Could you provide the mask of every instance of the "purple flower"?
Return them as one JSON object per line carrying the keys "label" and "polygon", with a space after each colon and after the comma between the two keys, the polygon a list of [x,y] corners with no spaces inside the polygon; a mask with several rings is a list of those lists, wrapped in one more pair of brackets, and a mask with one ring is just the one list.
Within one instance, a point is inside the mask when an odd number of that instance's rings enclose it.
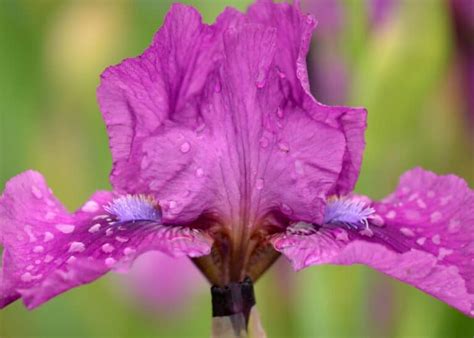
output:
{"label": "purple flower", "polygon": [[112,269],[124,269],[139,255],[152,249],[174,256],[190,256],[212,284],[221,286],[241,282],[248,275],[254,282],[282,253],[289,257],[297,269],[321,263],[344,264],[363,263],[417,287],[472,315],[474,281],[472,277],[474,208],[474,194],[461,179],[453,176],[439,177],[418,168],[404,175],[396,192],[381,202],[373,202],[367,197],[352,195],[362,160],[367,113],[361,108],[331,107],[320,104],[310,94],[305,61],[315,20],[292,5],[259,1],[244,14],[227,8],[212,25],[203,25],[200,15],[190,7],[174,5],[149,48],[139,57],[127,60],[104,71],[98,91],[99,104],[107,125],[114,165],[111,175],[113,192],[98,192],[75,213],[69,214],[54,197],[39,173],[28,171],[10,180],[0,201],[1,241],[5,247],[0,300],[2,307],[21,297],[30,309],[68,289],[92,281]]}

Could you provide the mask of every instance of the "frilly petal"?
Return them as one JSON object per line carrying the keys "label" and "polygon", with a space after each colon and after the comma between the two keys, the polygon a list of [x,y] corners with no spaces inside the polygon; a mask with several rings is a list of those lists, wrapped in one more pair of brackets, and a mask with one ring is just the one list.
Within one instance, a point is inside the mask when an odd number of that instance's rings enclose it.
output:
{"label": "frilly petal", "polygon": [[474,213],[474,193],[463,180],[453,175],[441,176],[417,168],[404,174],[396,191],[381,202],[371,204],[378,214],[373,216],[369,230],[362,233],[342,228],[333,228],[323,227],[313,234],[306,236],[288,233],[277,236],[273,239],[274,246],[291,260],[297,270],[311,265],[328,264],[365,264],[384,273],[414,286],[434,296],[469,315],[474,317]]}
{"label": "frilly petal", "polygon": [[0,272],[0,308],[21,297],[26,305],[30,309],[71,288],[91,282],[112,269],[118,271],[126,270],[136,257],[147,251],[156,250],[175,256],[197,256],[209,254],[212,242],[208,237],[197,230],[143,222],[116,223],[113,216],[104,209],[115,195],[109,192],[97,192],[74,214],[69,214],[53,195],[40,174],[31,170],[10,179],[0,200],[0,238],[4,249],[2,266]]}

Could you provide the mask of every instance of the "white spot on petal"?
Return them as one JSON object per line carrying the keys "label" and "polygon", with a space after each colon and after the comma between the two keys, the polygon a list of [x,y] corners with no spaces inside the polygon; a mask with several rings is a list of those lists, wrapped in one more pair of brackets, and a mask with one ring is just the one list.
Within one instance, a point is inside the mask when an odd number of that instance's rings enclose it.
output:
{"label": "white spot on petal", "polygon": [[39,246],[35,246],[33,249],[33,252],[36,253],[42,253],[44,251],[44,247],[40,245],[37,245]]}
{"label": "white spot on petal", "polygon": [[99,209],[99,205],[94,201],[87,201],[82,208],[82,211],[89,213],[93,213],[98,211]]}
{"label": "white spot on petal", "polygon": [[414,237],[415,235],[415,234],[412,229],[404,227],[402,227],[401,229],[400,227],[400,231],[404,236],[409,237]]}
{"label": "white spot on petal", "polygon": [[71,264],[75,262],[77,259],[75,256],[70,256],[66,261],[67,264]]}
{"label": "white spot on petal", "polygon": [[75,241],[70,243],[69,251],[70,253],[79,252],[83,252],[85,250],[85,246],[84,243]]}
{"label": "white spot on petal", "polygon": [[438,257],[436,257],[440,260],[442,260],[447,256],[453,253],[453,250],[444,248],[440,248],[438,253]]}
{"label": "white spot on petal", "polygon": [[195,173],[197,177],[202,177],[204,174],[204,170],[202,168],[198,168]]}
{"label": "white spot on petal", "polygon": [[88,232],[91,233],[95,233],[99,231],[101,227],[101,224],[97,223],[98,224],[95,224],[88,229]]}
{"label": "white spot on petal", "polygon": [[45,216],[46,220],[51,220],[55,218],[56,216],[56,214],[54,212],[48,211]]}
{"label": "white spot on petal", "polygon": [[123,243],[128,242],[129,239],[125,237],[117,236],[114,238],[119,242]]}
{"label": "white spot on petal", "polygon": [[54,227],[56,227],[56,229],[65,234],[69,234],[73,232],[75,228],[75,226],[71,224],[58,224]]}
{"label": "white spot on petal", "polygon": [[394,219],[396,216],[396,212],[392,210],[390,211],[386,214],[386,218],[389,219]]}
{"label": "white spot on petal", "polygon": [[426,243],[426,239],[425,237],[421,237],[417,239],[416,242],[417,244],[421,246],[424,245],[425,241]]}
{"label": "white spot on petal", "polygon": [[44,196],[43,195],[41,191],[38,187],[34,186],[32,186],[31,191],[34,196],[38,199],[40,199]]}
{"label": "white spot on petal", "polygon": [[433,223],[435,223],[441,220],[442,216],[441,212],[437,211],[433,212],[430,216],[430,221]]}
{"label": "white spot on petal", "polygon": [[106,258],[104,262],[105,262],[105,263],[108,267],[112,267],[116,262],[117,261],[113,258],[111,257],[107,257],[109,258]]}
{"label": "white spot on petal", "polygon": [[34,266],[32,265],[28,265],[26,268],[27,271],[30,271],[34,269]]}
{"label": "white spot on petal", "polygon": [[32,226],[30,225],[26,225],[25,224],[24,229],[27,234],[29,238],[29,241],[32,242],[36,241],[37,239],[32,230]]}
{"label": "white spot on petal", "polygon": [[433,236],[431,240],[434,244],[438,245],[442,242],[441,241],[440,235],[437,234]]}
{"label": "white spot on petal", "polygon": [[417,204],[419,208],[425,209],[427,206],[425,202],[420,198],[418,199],[417,200]]}
{"label": "white spot on petal", "polygon": [[105,236],[111,236],[113,233],[113,229],[109,228],[107,229],[105,234],[107,235]]}
{"label": "white spot on petal", "polygon": [[459,220],[452,219],[448,225],[448,233],[455,233],[459,231],[461,226],[461,224]]}
{"label": "white spot on petal", "polygon": [[45,256],[44,261],[46,263],[47,263],[51,262],[54,258],[54,257],[48,254],[48,255]]}
{"label": "white spot on petal", "polygon": [[50,232],[49,233],[48,231],[44,233],[44,237],[43,241],[46,242],[50,241],[54,238],[54,234]]}
{"label": "white spot on petal", "polygon": [[24,282],[29,282],[33,280],[33,275],[32,277],[31,273],[27,272],[21,275],[21,280]]}
{"label": "white spot on petal", "polygon": [[186,142],[182,144],[181,143],[180,150],[182,153],[186,153],[190,151],[191,147],[191,145],[187,142]]}
{"label": "white spot on petal", "polygon": [[128,256],[133,255],[136,251],[135,249],[128,247],[126,247],[123,251],[126,256]]}
{"label": "white spot on petal", "polygon": [[114,247],[110,244],[108,243],[106,243],[102,245],[102,251],[106,253],[110,253],[114,251]]}

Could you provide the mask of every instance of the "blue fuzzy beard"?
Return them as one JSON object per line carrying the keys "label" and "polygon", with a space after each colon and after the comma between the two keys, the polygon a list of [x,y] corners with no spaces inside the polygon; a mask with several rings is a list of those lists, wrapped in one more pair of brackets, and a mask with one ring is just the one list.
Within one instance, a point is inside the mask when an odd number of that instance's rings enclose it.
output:
{"label": "blue fuzzy beard", "polygon": [[158,204],[152,197],[143,195],[125,195],[115,199],[104,209],[108,212],[116,216],[119,222],[149,221],[161,223],[161,212]]}

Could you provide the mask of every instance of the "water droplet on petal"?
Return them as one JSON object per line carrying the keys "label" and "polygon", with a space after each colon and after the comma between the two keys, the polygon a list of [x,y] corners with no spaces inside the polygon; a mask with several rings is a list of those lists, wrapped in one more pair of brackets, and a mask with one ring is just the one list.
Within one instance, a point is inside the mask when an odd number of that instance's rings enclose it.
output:
{"label": "water droplet on petal", "polygon": [[257,190],[262,190],[264,186],[264,180],[262,178],[258,178],[256,181],[256,182],[255,186]]}
{"label": "water droplet on petal", "polygon": [[127,247],[123,250],[124,254],[124,255],[128,256],[133,255],[136,251],[135,249],[128,247]]}
{"label": "water droplet on petal", "polygon": [[289,152],[290,149],[288,144],[285,142],[280,142],[278,145],[279,149],[283,152]]}
{"label": "water droplet on petal", "polygon": [[23,274],[22,273],[21,280],[24,282],[29,282],[33,280],[33,275],[32,277],[31,273],[27,272]]}
{"label": "water droplet on petal", "polygon": [[394,219],[396,216],[397,215],[395,211],[392,210],[390,211],[386,214],[386,218],[389,219]]}
{"label": "water droplet on petal", "polygon": [[441,220],[442,216],[442,214],[440,212],[436,211],[437,212],[433,212],[430,216],[430,221],[433,223],[435,223]]}
{"label": "water droplet on petal", "polygon": [[32,186],[31,190],[33,195],[38,199],[40,199],[44,196],[43,195],[41,191],[38,187],[34,186]]}
{"label": "water droplet on petal", "polygon": [[442,242],[441,241],[440,235],[437,234],[433,236],[431,240],[433,243],[434,244],[438,245]]}
{"label": "water droplet on petal", "polygon": [[426,239],[425,237],[421,237],[417,239],[416,242],[417,244],[421,246],[424,245],[425,241],[426,243]]}
{"label": "water droplet on petal", "polygon": [[461,224],[459,220],[452,219],[448,225],[448,233],[455,233],[459,231],[461,226]]}
{"label": "water droplet on petal", "polygon": [[87,201],[82,208],[82,211],[89,213],[93,213],[99,210],[99,205],[94,201]]}
{"label": "water droplet on petal", "polygon": [[220,93],[222,90],[222,86],[219,80],[217,80],[214,86],[214,90],[216,93]]}
{"label": "water droplet on petal", "polygon": [[114,258],[110,257],[106,258],[104,262],[105,262],[106,266],[111,267],[116,263],[116,260]]}
{"label": "water droplet on petal", "polygon": [[291,215],[293,212],[292,208],[286,204],[282,204],[281,206],[281,210],[287,215]]}
{"label": "water droplet on petal", "polygon": [[110,244],[108,243],[104,243],[106,244],[103,244],[101,248],[103,252],[108,253],[109,253],[113,252],[115,248]]}
{"label": "water droplet on petal", "polygon": [[42,246],[36,246],[33,248],[33,252],[36,253],[42,253],[44,251],[44,247]]}
{"label": "water droplet on petal", "polygon": [[54,239],[54,234],[50,232],[46,232],[44,233],[44,237],[43,241],[45,242],[52,241],[50,240]]}
{"label": "water droplet on petal", "polygon": [[88,232],[90,233],[94,233],[99,231],[101,227],[101,224],[97,223],[98,224],[95,224],[89,228]]}
{"label": "water droplet on petal", "polygon": [[202,168],[198,168],[195,173],[197,177],[202,177],[204,174],[204,170]]}
{"label": "water droplet on petal", "polygon": [[186,153],[190,151],[191,147],[191,145],[187,142],[183,143],[180,147],[180,150],[182,153]]}
{"label": "water droplet on petal", "polygon": [[404,227],[402,227],[401,229],[400,227],[400,231],[404,236],[409,237],[414,237],[415,235],[415,234],[412,229]]}
{"label": "water droplet on petal", "polygon": [[261,147],[264,148],[268,147],[269,143],[269,140],[264,136],[263,135],[259,142]]}
{"label": "water droplet on petal", "polygon": [[257,88],[261,89],[262,88],[266,85],[266,78],[265,80],[266,75],[264,70],[260,68],[257,76],[256,83]]}
{"label": "water droplet on petal", "polygon": [[71,242],[69,248],[68,252],[72,253],[77,252],[83,252],[85,250],[85,246],[84,243],[74,241],[76,242]]}
{"label": "water droplet on petal", "polygon": [[69,234],[73,232],[75,228],[75,226],[70,224],[58,224],[54,227],[56,227],[56,229],[65,234]]}
{"label": "water droplet on petal", "polygon": [[276,113],[279,118],[283,118],[284,116],[284,115],[283,111],[281,107],[278,107],[277,111],[276,112]]}
{"label": "water droplet on petal", "polygon": [[54,258],[54,257],[48,254],[48,255],[45,256],[44,261],[46,263],[47,263],[51,262]]}

